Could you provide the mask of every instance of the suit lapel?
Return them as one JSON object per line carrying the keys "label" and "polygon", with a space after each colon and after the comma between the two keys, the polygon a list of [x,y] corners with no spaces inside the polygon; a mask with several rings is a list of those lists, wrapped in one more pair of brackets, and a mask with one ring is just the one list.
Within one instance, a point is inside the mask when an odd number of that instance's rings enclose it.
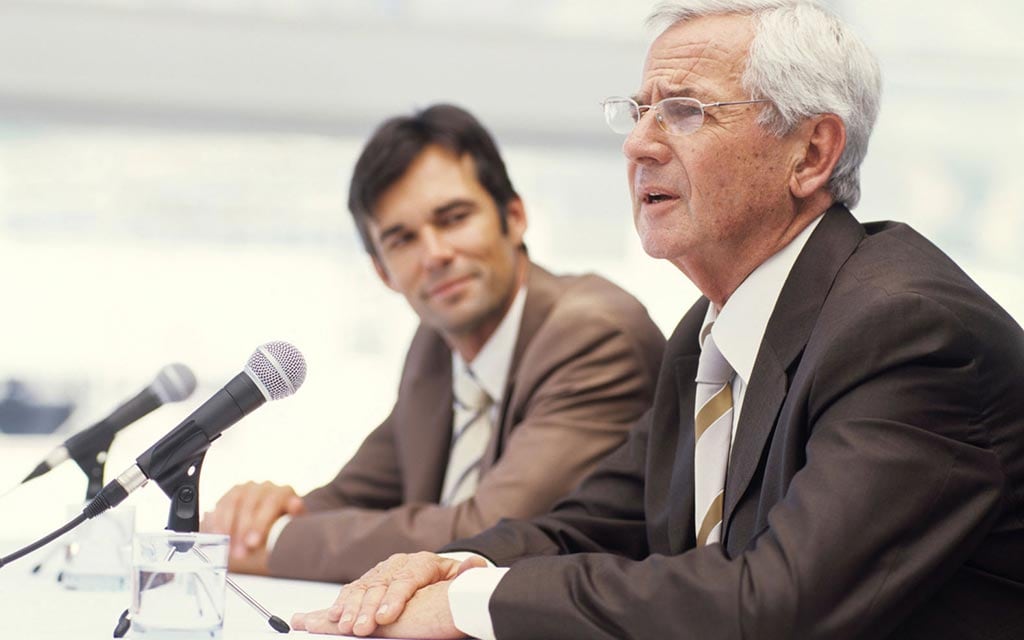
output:
{"label": "suit lapel", "polygon": [[409,402],[405,405],[406,411],[396,419],[399,425],[406,425],[408,447],[403,470],[403,483],[406,489],[408,501],[439,501],[447,466],[452,434],[453,409],[451,352],[439,335],[432,333],[428,338],[431,342],[424,350],[421,363],[416,367],[417,373],[408,388]]}
{"label": "suit lapel", "polygon": [[731,516],[759,465],[788,390],[787,372],[803,351],[838,272],[864,236],[864,230],[843,205],[834,205],[825,215],[801,252],[787,278],[769,322],[751,374],[751,380],[745,394],[732,450],[726,484],[723,512],[726,529],[722,539],[727,539]]}
{"label": "suit lapel", "polygon": [[514,424],[514,419],[512,402],[520,364],[532,338],[539,330],[555,303],[559,294],[559,286],[557,278],[539,266],[530,264],[527,280],[527,291],[523,312],[505,388],[498,414],[498,423],[486,450],[482,463],[481,472],[485,473],[497,460]]}
{"label": "suit lapel", "polygon": [[[699,355],[689,354],[678,357],[675,362],[676,383],[678,400],[678,414],[679,431],[669,491],[669,521],[668,536],[671,553],[677,554],[696,545],[696,536],[694,518],[694,452],[695,442],[694,427],[695,379],[698,367]],[[692,340],[696,345],[696,336]]]}

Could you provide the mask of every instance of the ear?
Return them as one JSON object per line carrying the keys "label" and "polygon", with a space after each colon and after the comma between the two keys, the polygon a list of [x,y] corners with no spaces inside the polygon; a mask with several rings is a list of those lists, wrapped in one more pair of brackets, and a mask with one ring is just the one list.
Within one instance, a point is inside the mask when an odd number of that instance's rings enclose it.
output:
{"label": "ear", "polygon": [[821,190],[827,190],[829,181],[846,144],[845,124],[836,114],[823,114],[810,119],[801,126],[799,139],[802,143],[790,180],[790,187],[793,197],[804,199]]}
{"label": "ear", "polygon": [[527,218],[524,206],[520,198],[513,198],[506,206],[506,219],[508,230],[508,236],[516,246],[521,245],[523,236],[527,228]]}
{"label": "ear", "polygon": [[371,258],[374,268],[378,276],[385,285],[390,289],[397,292],[396,288],[393,284],[389,275],[385,267],[378,257],[374,255]]}

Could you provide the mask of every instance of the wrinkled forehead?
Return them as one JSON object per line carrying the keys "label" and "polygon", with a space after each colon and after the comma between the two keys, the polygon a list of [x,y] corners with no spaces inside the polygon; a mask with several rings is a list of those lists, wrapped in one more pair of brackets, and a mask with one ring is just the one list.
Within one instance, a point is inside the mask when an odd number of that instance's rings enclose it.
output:
{"label": "wrinkled forehead", "polygon": [[702,17],[670,26],[651,44],[644,64],[641,88],[637,97],[654,102],[665,97],[685,95],[708,101],[735,99],[741,90],[747,55],[754,32],[753,20],[748,16],[727,15]]}

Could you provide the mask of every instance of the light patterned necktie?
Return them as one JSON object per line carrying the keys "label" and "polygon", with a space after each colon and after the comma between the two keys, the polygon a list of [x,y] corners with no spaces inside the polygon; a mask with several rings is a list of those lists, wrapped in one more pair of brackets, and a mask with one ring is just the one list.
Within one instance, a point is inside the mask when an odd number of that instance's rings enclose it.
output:
{"label": "light patterned necktie", "polygon": [[731,381],[734,373],[732,368],[716,346],[710,331],[713,323],[705,328],[696,381],[695,424],[695,522],[698,546],[720,542],[722,529],[724,487],[730,451],[733,416],[733,407]]}
{"label": "light patterned necktie", "polygon": [[478,482],[481,462],[491,436],[491,422],[489,414],[492,401],[471,372],[460,366],[453,380],[454,401],[453,405],[454,413],[452,443],[441,496],[441,505],[455,505],[471,497],[475,492]]}

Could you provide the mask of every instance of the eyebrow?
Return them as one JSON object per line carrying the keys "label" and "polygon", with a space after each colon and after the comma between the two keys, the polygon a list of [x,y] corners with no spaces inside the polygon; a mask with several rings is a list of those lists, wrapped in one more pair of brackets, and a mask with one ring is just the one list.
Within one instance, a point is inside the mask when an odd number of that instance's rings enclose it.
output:
{"label": "eyebrow", "polygon": [[400,223],[391,226],[381,231],[378,238],[379,243],[383,244],[386,239],[392,236],[400,234],[405,230],[405,226]]}
{"label": "eyebrow", "polygon": [[471,200],[463,198],[456,198],[434,209],[432,213],[435,218],[450,212],[456,209],[475,206],[475,203]]}
{"label": "eyebrow", "polygon": [[[705,103],[707,96],[703,91],[690,87],[667,90],[659,88],[658,92],[662,97],[662,99],[670,97],[687,97],[696,98]],[[644,104],[645,102],[641,100],[641,94],[637,93],[630,97],[639,104]]]}

